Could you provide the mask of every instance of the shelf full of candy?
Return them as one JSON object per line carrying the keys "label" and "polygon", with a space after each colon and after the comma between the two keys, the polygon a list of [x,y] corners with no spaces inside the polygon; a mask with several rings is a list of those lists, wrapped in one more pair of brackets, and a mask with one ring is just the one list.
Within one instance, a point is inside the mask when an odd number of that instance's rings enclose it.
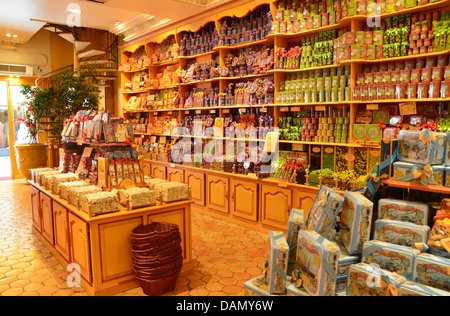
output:
{"label": "shelf full of candy", "polygon": [[210,23],[196,32],[185,32],[181,35],[180,46],[180,57],[186,57],[193,56],[205,53],[212,51],[214,47],[218,45],[218,36],[216,28],[214,23]]}
{"label": "shelf full of candy", "polygon": [[266,45],[255,45],[238,50],[228,51],[225,56],[224,61],[225,66],[218,69],[220,77],[242,77],[248,75],[252,75],[265,74],[274,67],[274,44],[268,44]]}

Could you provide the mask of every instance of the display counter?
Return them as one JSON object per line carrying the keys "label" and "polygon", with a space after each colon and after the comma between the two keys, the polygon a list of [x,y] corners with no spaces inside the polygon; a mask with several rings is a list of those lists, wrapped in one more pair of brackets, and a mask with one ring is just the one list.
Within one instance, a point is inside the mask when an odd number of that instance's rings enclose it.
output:
{"label": "display counter", "polygon": [[81,286],[91,295],[111,295],[134,288],[139,287],[139,283],[134,274],[132,260],[132,252],[130,240],[130,232],[136,227],[154,222],[166,222],[178,224],[182,238],[181,244],[183,251],[183,271],[192,268],[191,201],[187,201],[165,204],[128,211],[122,206],[118,212],[91,217],[59,197],[37,184],[30,182],[31,199],[32,205],[33,231],[65,268],[72,263],[79,265]]}

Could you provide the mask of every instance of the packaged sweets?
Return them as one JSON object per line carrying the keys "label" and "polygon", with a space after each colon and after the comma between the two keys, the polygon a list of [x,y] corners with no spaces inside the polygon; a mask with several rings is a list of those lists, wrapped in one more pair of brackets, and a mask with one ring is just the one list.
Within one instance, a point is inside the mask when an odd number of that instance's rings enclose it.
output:
{"label": "packaged sweets", "polygon": [[428,165],[424,166],[416,164],[403,162],[394,162],[394,179],[400,181],[420,183],[426,186],[427,184],[436,185],[443,185],[444,181],[444,165],[436,165],[432,166]]}
{"label": "packaged sweets", "polygon": [[[62,174],[52,175],[51,177],[47,179],[48,181],[46,185],[46,189],[51,189],[53,194],[59,194],[59,184],[66,182],[71,182],[79,180],[79,176],[77,174],[73,173],[64,173]],[[48,188],[47,186],[48,183]]]}
{"label": "packaged sweets", "polygon": [[410,281],[406,281],[399,286],[398,291],[398,296],[450,296],[450,292],[445,291],[418,283]]}
{"label": "packaged sweets", "polygon": [[60,183],[59,186],[59,193],[61,198],[67,200],[68,200],[69,196],[69,189],[71,188],[78,187],[89,186],[90,184],[84,181],[74,181],[72,182],[68,182]]}
{"label": "packaged sweets", "polygon": [[297,246],[297,258],[296,267],[299,273],[302,283],[303,288],[312,296],[334,296],[337,277],[338,262],[340,255],[340,251],[339,247],[314,231],[300,231]]}
{"label": "packaged sweets", "polygon": [[346,191],[344,194],[344,201],[341,213],[340,214],[341,223],[340,233],[342,242],[350,255],[360,254],[362,250],[362,246],[365,241],[369,240],[370,234],[373,205],[371,201],[358,192],[350,192]]}
{"label": "packaged sweets", "polygon": [[272,294],[285,294],[285,286],[288,263],[289,247],[285,238],[283,232],[269,231],[269,243],[267,255],[266,260],[266,284],[268,285],[269,293]]}
{"label": "packaged sweets", "polygon": [[423,225],[419,225],[406,222],[387,220],[376,220],[374,228],[374,235],[373,239],[381,241],[409,247],[414,247],[416,243],[426,243],[430,230],[428,226]]}
{"label": "packaged sweets", "polygon": [[280,296],[278,295],[269,293],[269,288],[266,282],[265,281],[265,275],[262,275],[247,281],[245,283],[244,281],[245,295],[248,296]]}
{"label": "packaged sweets", "polygon": [[358,263],[362,260],[360,260],[360,255],[350,255],[345,247],[342,242],[340,236],[340,232],[336,234],[336,240],[333,240],[334,244],[335,242],[339,248],[341,252],[341,254],[338,261],[338,265],[337,274],[338,278],[343,276],[347,276],[349,267],[352,264]]}
{"label": "packaged sweets", "polygon": [[377,264],[382,269],[392,272],[394,272],[408,279],[412,279],[412,275],[415,257],[421,253],[419,250],[411,247],[402,246],[391,243],[384,242],[376,240],[372,240],[364,243],[362,252],[361,261],[367,264]]}
{"label": "packaged sweets", "polygon": [[187,184],[171,182],[162,182],[154,185],[154,190],[156,191],[157,195],[161,200],[161,201],[166,203],[171,202],[189,199],[189,187]]}
{"label": "packaged sweets", "polygon": [[433,218],[434,222],[427,244],[431,247],[446,251],[450,254],[450,243],[448,242],[450,237],[450,199],[443,199],[441,202],[440,209],[436,213],[435,217]]}
{"label": "packaged sweets", "polygon": [[326,238],[334,226],[338,214],[342,207],[344,200],[343,196],[342,196],[334,190],[325,186],[322,186],[319,191],[308,215],[305,222],[305,230],[312,230],[318,233]]}
{"label": "packaged sweets", "polygon": [[385,219],[408,222],[420,225],[427,225],[428,223],[429,206],[425,203],[405,201],[401,200],[389,199],[380,199],[378,202],[378,219]]}
{"label": "packaged sweets", "polygon": [[450,133],[448,133],[447,136],[447,138],[445,150],[445,164],[446,166],[450,166]]}
{"label": "packaged sweets", "polygon": [[48,176],[53,175],[59,174],[61,173],[57,170],[38,170],[34,172],[35,176],[35,179],[40,186],[45,186],[44,179],[44,177],[48,175]]}
{"label": "packaged sweets", "polygon": [[424,253],[416,257],[414,265],[412,281],[446,291],[450,291],[450,259],[448,259],[441,257],[425,253]]}
{"label": "packaged sweets", "polygon": [[382,139],[381,144],[380,170],[379,175],[382,178],[389,178],[393,176],[393,170],[394,172],[393,164],[395,157],[393,159],[393,155],[396,151],[398,147],[398,139]]}
{"label": "packaged sweets", "polygon": [[42,168],[30,169],[30,171],[31,181],[32,181],[37,184],[38,184],[39,174],[40,172],[53,171],[54,171],[54,169],[46,167]]}
{"label": "packaged sweets", "polygon": [[346,294],[349,296],[397,296],[399,286],[406,281],[406,278],[397,274],[375,267],[365,263],[359,263],[350,266],[348,277]]}
{"label": "packaged sweets", "polygon": [[91,216],[112,212],[118,211],[119,207],[119,203],[118,199],[117,192],[114,190],[110,192],[106,192],[106,191],[81,195],[79,201],[80,209]]}
{"label": "packaged sweets", "polygon": [[147,188],[133,187],[135,188],[122,189],[118,191],[119,200],[120,204],[126,206],[130,209],[141,207],[152,206],[156,205],[156,191]]}
{"label": "packaged sweets", "polygon": [[310,295],[304,288],[300,286],[300,287],[294,283],[288,282],[286,282],[286,295],[289,296],[310,296]]}
{"label": "packaged sweets", "polygon": [[303,230],[304,220],[304,211],[302,210],[292,209],[291,212],[289,222],[287,238],[287,242],[289,246],[289,265],[295,264],[297,247],[298,234],[300,230]]}
{"label": "packaged sweets", "polygon": [[444,153],[446,138],[446,133],[437,133],[426,130],[421,131],[405,130],[401,130],[398,137],[399,141],[398,150],[398,159],[401,161],[425,165],[429,164],[432,165],[439,165],[444,163]]}
{"label": "packaged sweets", "polygon": [[81,195],[86,194],[97,192],[101,192],[103,190],[102,189],[96,186],[90,185],[89,186],[77,187],[75,187],[69,188],[69,203],[73,205],[78,208],[79,208],[79,199]]}

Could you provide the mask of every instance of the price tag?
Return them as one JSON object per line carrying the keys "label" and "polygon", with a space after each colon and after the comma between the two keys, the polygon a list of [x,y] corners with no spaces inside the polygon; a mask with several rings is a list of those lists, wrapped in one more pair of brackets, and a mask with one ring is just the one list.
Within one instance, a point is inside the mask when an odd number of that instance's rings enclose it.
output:
{"label": "price tag", "polygon": [[280,110],[280,112],[289,112],[289,107],[281,107]]}
{"label": "price tag", "polygon": [[230,111],[229,109],[225,109],[224,108],[223,113],[227,114],[231,112]]}
{"label": "price tag", "polygon": [[246,113],[246,109],[244,108],[240,108],[239,111],[241,113]]}
{"label": "price tag", "polygon": [[377,110],[379,109],[379,105],[377,104],[367,104],[366,107],[367,110]]}
{"label": "price tag", "polygon": [[315,109],[315,111],[325,111],[325,106],[316,106]]}
{"label": "price tag", "polygon": [[197,114],[201,114],[201,110],[196,110],[195,113]]}
{"label": "price tag", "polygon": [[210,110],[210,114],[215,114],[216,112],[216,110]]}
{"label": "price tag", "polygon": [[247,177],[249,177],[247,178],[257,179],[257,175],[254,173],[248,173]]}
{"label": "price tag", "polygon": [[292,106],[291,111],[296,112],[300,111],[300,107],[293,107]]}
{"label": "price tag", "polygon": [[278,186],[283,188],[287,188],[288,187],[288,183],[283,181],[279,181],[281,182],[278,182]]}
{"label": "price tag", "polygon": [[262,108],[261,107],[260,112],[266,113],[267,112],[267,108]]}
{"label": "price tag", "polygon": [[417,111],[416,102],[406,102],[404,103],[400,103],[399,105],[400,115],[413,115],[417,114]]}
{"label": "price tag", "polygon": [[187,116],[190,112],[189,111],[185,111],[185,113]]}

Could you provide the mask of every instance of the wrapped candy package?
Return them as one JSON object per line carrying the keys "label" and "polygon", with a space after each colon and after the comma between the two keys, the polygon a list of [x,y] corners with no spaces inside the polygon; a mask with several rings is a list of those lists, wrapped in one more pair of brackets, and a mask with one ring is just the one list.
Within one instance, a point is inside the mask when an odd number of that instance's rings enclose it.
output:
{"label": "wrapped candy package", "polygon": [[378,202],[378,219],[385,219],[408,222],[420,225],[427,225],[428,221],[429,207],[426,203],[422,203],[391,199],[380,199]]}
{"label": "wrapped candy package", "polygon": [[90,185],[89,186],[77,187],[69,188],[69,203],[73,205],[78,208],[80,208],[79,202],[81,194],[82,195],[92,193],[100,192],[103,190],[102,189],[96,186]]}
{"label": "wrapped candy package", "polygon": [[314,231],[300,231],[298,239],[296,268],[298,271],[299,277],[302,281],[303,288],[312,296],[334,296],[336,287],[338,263],[341,253],[339,247]]}
{"label": "wrapped candy package", "polygon": [[330,231],[334,226],[338,214],[342,207],[345,198],[334,190],[329,188],[325,186],[322,186],[319,191],[308,215],[305,222],[305,230],[312,230],[327,238]]}
{"label": "wrapped candy package", "polygon": [[430,229],[428,226],[422,225],[418,225],[406,222],[387,220],[376,220],[374,230],[374,239],[377,240],[405,246],[410,247],[414,247],[416,243],[426,243],[429,235]]}
{"label": "wrapped candy package", "polygon": [[444,161],[447,133],[441,133],[431,132],[427,130],[420,131],[410,130],[400,130],[398,137],[398,158],[400,161],[425,165],[429,164],[432,165],[442,165]]}
{"label": "wrapped candy package", "polygon": [[364,242],[361,261],[367,264],[377,264],[382,269],[399,274],[408,279],[412,279],[413,268],[415,259],[421,252],[417,249],[379,241],[375,240]]}
{"label": "wrapped candy package", "polygon": [[265,280],[266,278],[264,274],[253,279],[244,282],[245,294],[247,296],[278,296],[281,294],[270,294],[269,291],[269,287]]}
{"label": "wrapped candy package", "polygon": [[79,176],[77,174],[73,173],[66,173],[64,174],[52,175],[49,182],[49,180],[47,177],[47,181],[45,187],[49,190],[51,189],[53,194],[59,194],[59,184],[67,182],[72,182],[77,181],[79,180]]}
{"label": "wrapped candy package", "polygon": [[349,254],[351,255],[360,254],[362,250],[362,246],[365,241],[369,240],[373,207],[373,203],[361,194],[356,192],[346,192],[344,194],[344,201],[340,217],[341,219],[341,226],[340,231],[341,239]]}
{"label": "wrapped candy package", "polygon": [[119,210],[119,203],[117,194],[116,190],[109,192],[101,192],[86,194],[81,195],[79,205],[80,203],[80,209],[91,216],[93,216],[106,213],[115,212]]}
{"label": "wrapped candy package", "polygon": [[444,291],[428,286],[418,283],[410,281],[406,281],[399,286],[398,292],[398,296],[450,296],[450,292]]}
{"label": "wrapped candy package", "polygon": [[443,186],[444,184],[444,173],[445,167],[442,165],[425,165],[425,166],[417,164],[405,162],[396,162],[393,164],[394,168],[394,180],[410,182],[420,183],[424,185],[429,185],[427,184]]}
{"label": "wrapped candy package", "polygon": [[423,253],[416,257],[414,264],[412,281],[446,291],[450,291],[450,259],[448,259],[441,257],[425,253]]}
{"label": "wrapped candy package", "polygon": [[82,187],[89,186],[89,183],[88,183],[84,181],[75,181],[71,182],[67,182],[61,183],[59,185],[59,194],[62,199],[68,200],[69,198],[69,190],[72,188],[78,187]]}
{"label": "wrapped candy package", "polygon": [[287,240],[289,247],[289,265],[295,265],[297,246],[298,235],[299,231],[303,230],[304,220],[304,211],[302,210],[292,209],[290,216],[288,229]]}
{"label": "wrapped candy package", "polygon": [[155,184],[154,189],[160,198],[162,202],[166,203],[189,199],[189,187],[187,184],[171,182],[164,182]]}
{"label": "wrapped candy package", "polygon": [[145,177],[144,180],[145,184],[147,184],[148,185],[150,189],[154,190],[156,184],[167,183],[169,182],[166,180],[161,179],[157,178],[153,178]]}
{"label": "wrapped candy package", "polygon": [[56,170],[50,170],[52,171],[48,171],[36,172],[36,176],[38,180],[38,184],[41,186],[45,187],[45,183],[47,182],[47,178],[49,182],[50,180],[52,175],[56,175],[60,174],[60,172]]}
{"label": "wrapped candy package", "polygon": [[347,283],[347,290],[346,292],[347,296],[397,296],[399,286],[406,281],[406,278],[397,274],[374,267],[365,263],[359,263],[350,266]]}
{"label": "wrapped candy package", "polygon": [[288,263],[289,249],[286,239],[283,232],[269,231],[269,244],[266,259],[266,283],[268,286],[268,292],[271,294],[285,294],[285,286]]}
{"label": "wrapped candy package", "polygon": [[119,190],[118,194],[119,198],[120,204],[126,206],[130,209],[142,207],[152,206],[156,205],[156,192],[147,188],[133,187],[134,188],[123,189]]}
{"label": "wrapped candy package", "polygon": [[30,171],[31,181],[32,181],[37,184],[38,184],[39,180],[38,181],[40,172],[54,171],[54,169],[46,167],[42,168],[30,169]]}

